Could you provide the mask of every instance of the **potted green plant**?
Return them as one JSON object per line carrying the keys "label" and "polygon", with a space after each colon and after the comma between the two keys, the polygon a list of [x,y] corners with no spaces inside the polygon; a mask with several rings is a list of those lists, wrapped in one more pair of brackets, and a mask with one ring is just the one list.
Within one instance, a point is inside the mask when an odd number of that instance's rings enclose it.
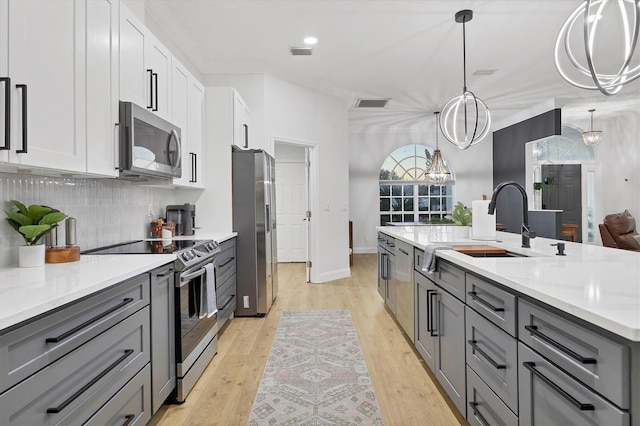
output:
{"label": "potted green plant", "polygon": [[462,202],[458,202],[454,207],[451,214],[444,217],[451,220],[458,227],[465,227],[458,229],[454,228],[454,236],[459,237],[469,237],[469,232],[470,226],[472,222],[472,213],[470,209],[465,206]]}
{"label": "potted green plant", "polygon": [[37,205],[31,205],[27,207],[19,201],[11,200],[11,203],[16,207],[17,211],[10,211],[4,210],[9,224],[14,229],[24,238],[25,245],[19,247],[19,266],[26,267],[40,266],[44,264],[45,245],[39,243],[42,237],[58,226],[59,222],[65,219],[66,215],[60,211],[47,206]]}

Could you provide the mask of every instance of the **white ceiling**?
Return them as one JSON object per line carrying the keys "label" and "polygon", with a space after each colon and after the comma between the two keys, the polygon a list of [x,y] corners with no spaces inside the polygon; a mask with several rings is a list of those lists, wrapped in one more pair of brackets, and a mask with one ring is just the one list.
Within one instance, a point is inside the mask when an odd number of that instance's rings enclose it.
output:
{"label": "white ceiling", "polygon": [[[558,75],[553,62],[553,48],[560,26],[580,0],[512,0],[490,1],[428,0],[415,1],[393,0],[146,0],[146,9],[203,74],[232,73],[267,73],[279,78],[332,93],[347,100],[352,108],[358,98],[392,98],[384,110],[350,110],[350,120],[386,122],[391,125],[414,122],[429,117],[449,99],[462,92],[462,25],[454,21],[455,11],[472,8],[475,17],[466,24],[467,42],[467,87],[487,103],[497,121],[540,103],[556,98],[592,103],[640,98],[640,79],[628,85],[618,95],[611,97],[571,86]],[[312,56],[292,57],[288,47],[303,45],[303,38],[310,35],[319,39]],[[497,70],[490,76],[472,75],[476,70]],[[609,40],[610,47],[619,45],[618,41]]]}

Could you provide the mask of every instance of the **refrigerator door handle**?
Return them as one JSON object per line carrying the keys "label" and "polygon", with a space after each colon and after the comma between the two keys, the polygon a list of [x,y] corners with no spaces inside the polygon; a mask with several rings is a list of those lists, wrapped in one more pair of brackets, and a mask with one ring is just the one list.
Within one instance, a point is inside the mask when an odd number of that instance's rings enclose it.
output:
{"label": "refrigerator door handle", "polygon": [[271,230],[271,226],[270,209],[270,205],[266,204],[268,205],[265,205],[266,213],[266,232],[270,232]]}

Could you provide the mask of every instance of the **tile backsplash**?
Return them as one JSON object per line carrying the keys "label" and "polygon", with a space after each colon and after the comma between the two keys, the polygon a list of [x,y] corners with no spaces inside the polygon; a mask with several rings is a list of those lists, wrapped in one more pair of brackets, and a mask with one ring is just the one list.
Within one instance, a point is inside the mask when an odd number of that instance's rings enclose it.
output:
{"label": "tile backsplash", "polygon": [[[145,186],[131,182],[112,179],[80,179],[49,177],[30,175],[0,173],[0,203],[3,210],[14,209],[9,200],[18,200],[26,205],[41,204],[53,207],[76,219],[77,243],[83,250],[146,237],[148,233],[149,223],[152,218],[149,214],[150,206],[154,217],[163,216],[167,204],[179,204],[190,201],[194,204],[196,200],[184,200],[186,191]],[[4,267],[17,265],[17,246],[23,244],[23,238],[12,229],[5,219],[6,215],[2,212],[2,223],[0,223],[0,267]],[[64,226],[61,224],[58,235],[64,241]]]}

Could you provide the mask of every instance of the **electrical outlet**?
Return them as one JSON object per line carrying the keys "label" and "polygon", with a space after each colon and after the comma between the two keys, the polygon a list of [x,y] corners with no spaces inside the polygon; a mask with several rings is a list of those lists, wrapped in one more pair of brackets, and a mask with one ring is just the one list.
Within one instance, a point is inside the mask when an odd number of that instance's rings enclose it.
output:
{"label": "electrical outlet", "polygon": [[243,306],[245,309],[249,308],[249,296],[243,296]]}

